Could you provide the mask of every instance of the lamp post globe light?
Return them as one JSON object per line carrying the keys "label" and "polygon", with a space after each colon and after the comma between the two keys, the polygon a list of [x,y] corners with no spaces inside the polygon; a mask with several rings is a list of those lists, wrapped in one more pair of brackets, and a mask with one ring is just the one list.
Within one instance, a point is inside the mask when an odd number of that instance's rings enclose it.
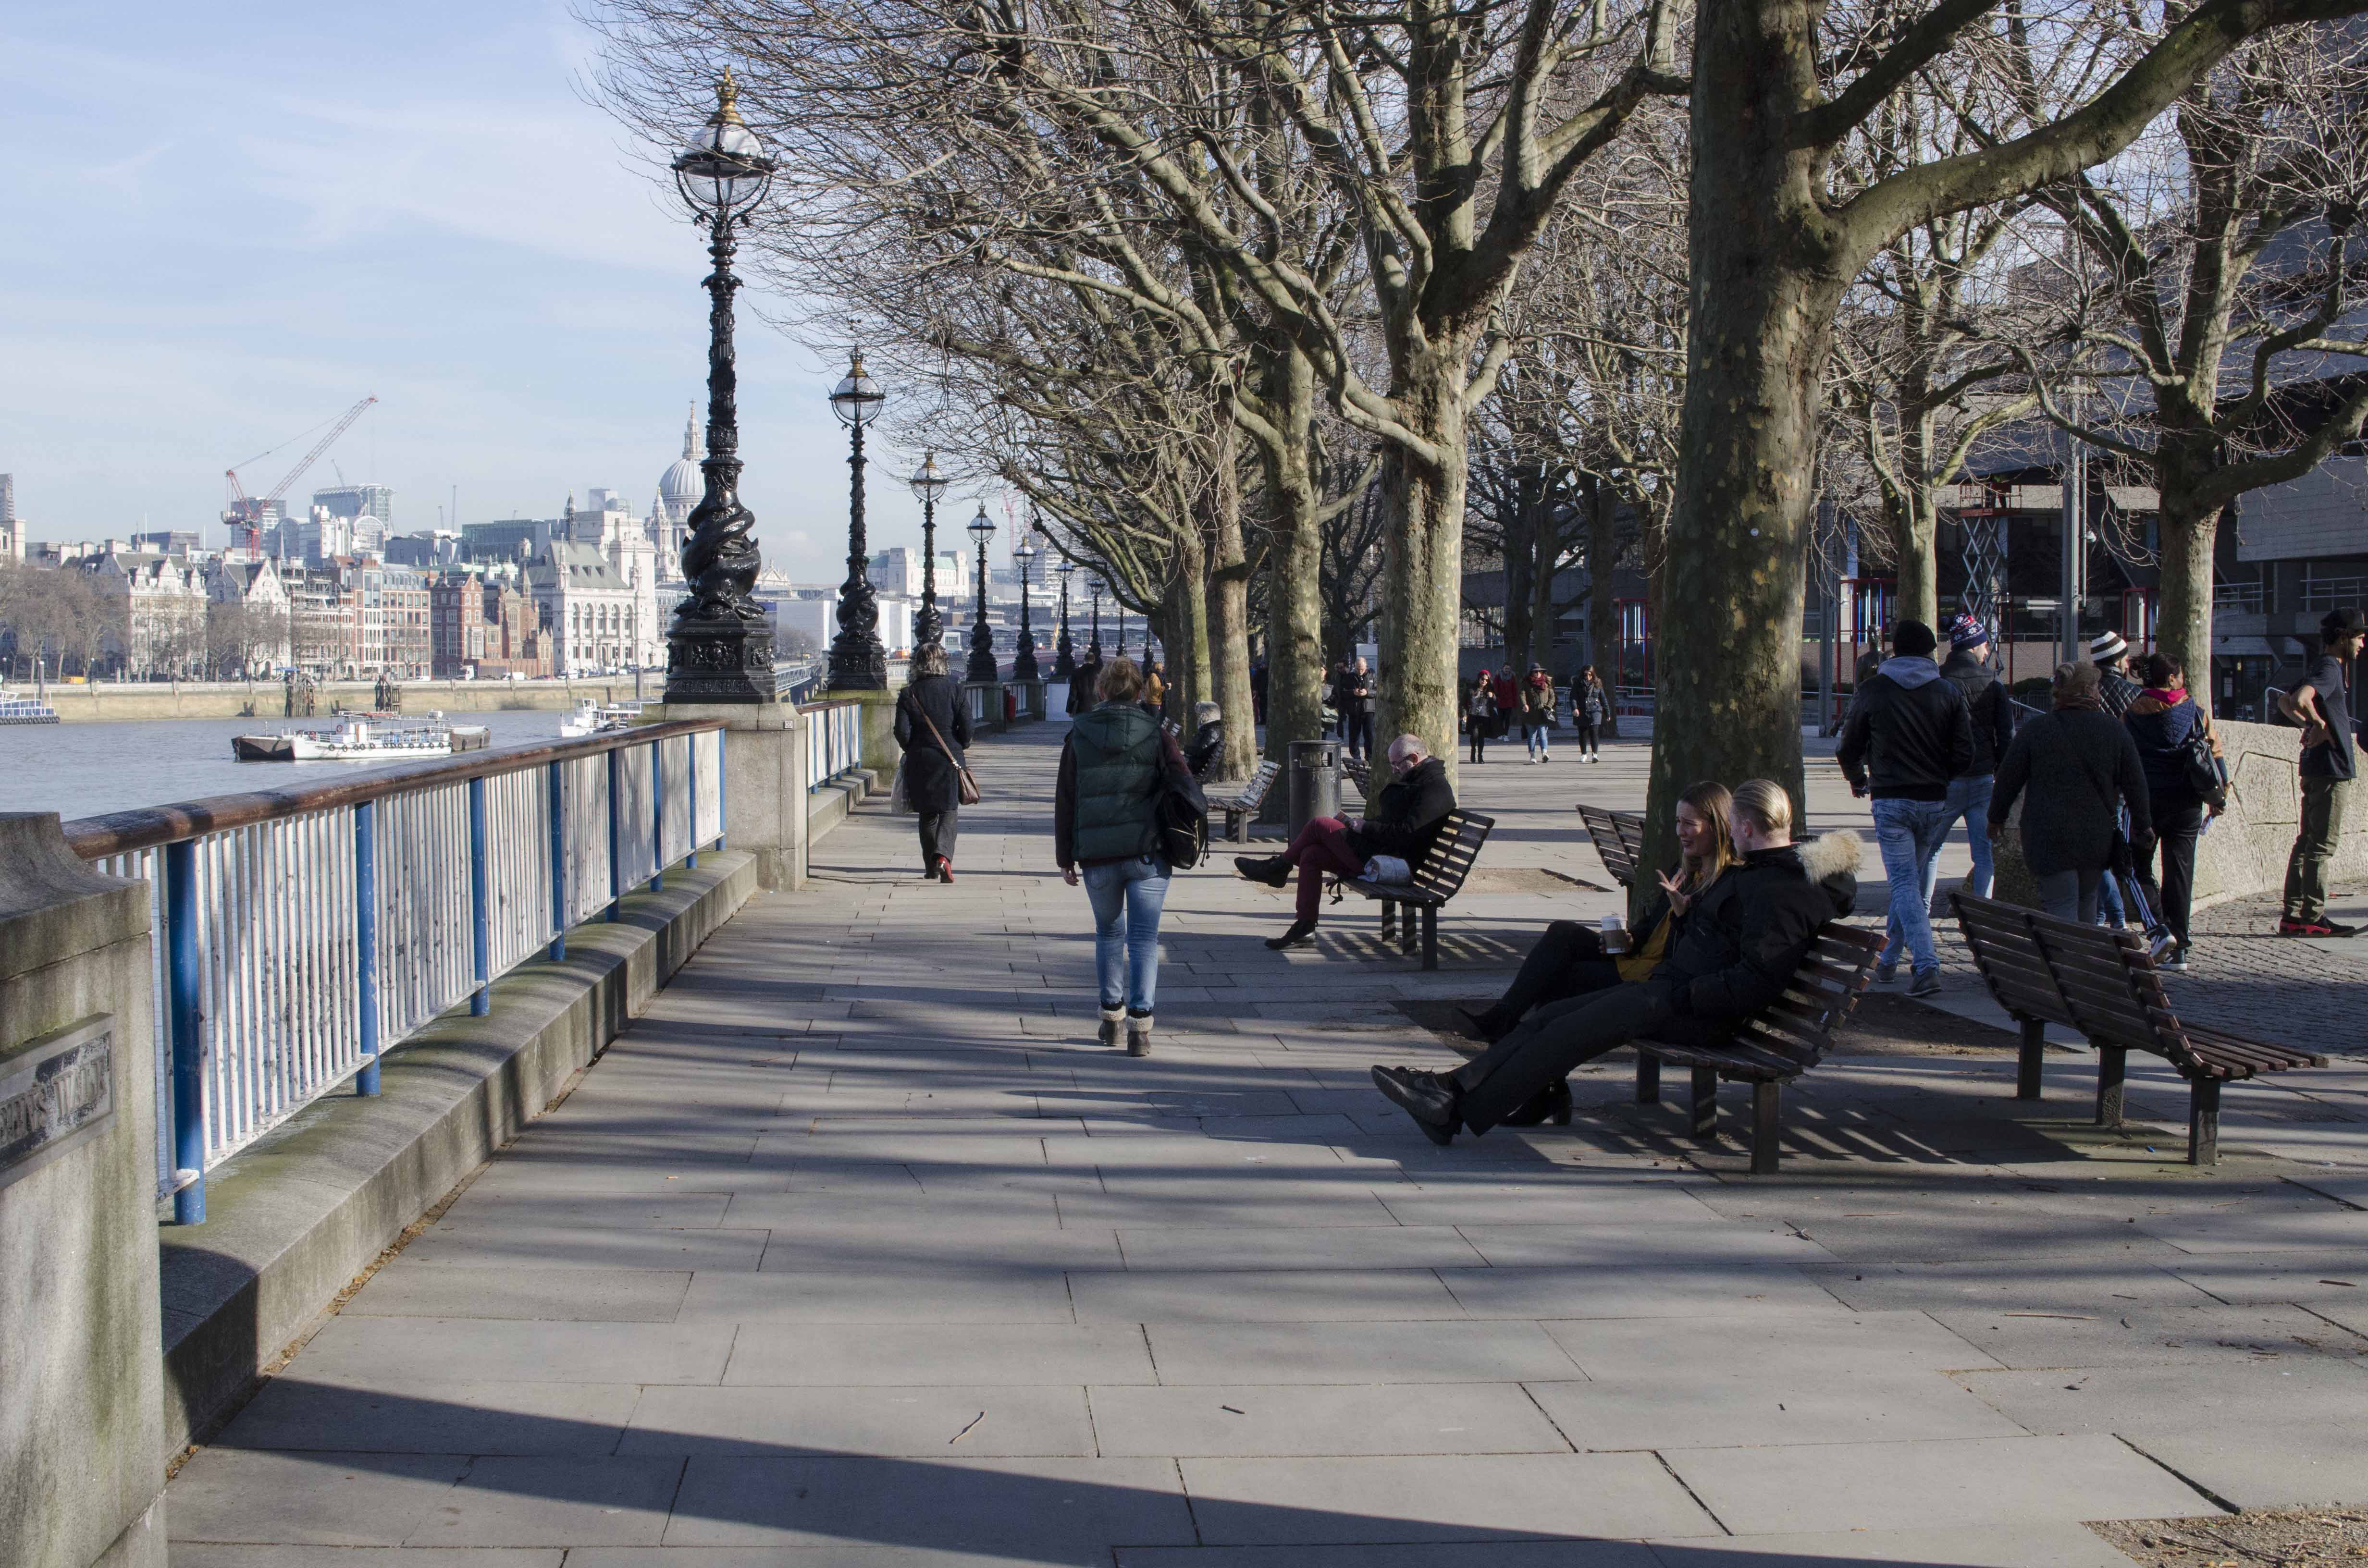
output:
{"label": "lamp post globe light", "polygon": [[1032,681],[1040,678],[1031,627],[1030,603],[1030,577],[1032,562],[1040,552],[1032,543],[1032,535],[1023,532],[1022,540],[1013,551],[1020,580],[1020,610],[1014,664],[1013,678],[1018,681]]}
{"label": "lamp post globe light", "polygon": [[1077,568],[1074,561],[1064,559],[1054,568],[1060,581],[1061,597],[1060,601],[1059,629],[1053,675],[1055,679],[1067,679],[1074,674],[1076,666],[1069,619],[1070,581]]}
{"label": "lamp post globe light", "polygon": [[924,573],[922,607],[915,620],[913,638],[915,650],[942,643],[942,620],[937,607],[935,581],[934,508],[951,483],[937,464],[931,449],[910,481],[912,490],[924,505]]}
{"label": "lamp post globe light", "polygon": [[859,348],[851,353],[849,370],[830,394],[831,408],[851,431],[848,576],[841,587],[837,614],[839,630],[829,653],[829,684],[833,690],[883,689],[887,683],[886,653],[878,635],[878,608],[868,574],[868,548],[865,530],[863,431],[884,403],[884,394],[865,370]]}
{"label": "lamp post globe light", "polygon": [[998,679],[998,668],[993,647],[993,634],[986,611],[987,547],[996,530],[982,500],[976,515],[967,526],[976,543],[977,552],[975,618],[971,633],[966,679],[978,683],[993,683]]}
{"label": "lamp post globe light", "polygon": [[751,597],[761,563],[751,515],[739,502],[734,318],[735,229],[746,221],[768,188],[774,164],[736,109],[737,86],[728,68],[716,86],[717,108],[672,163],[678,191],[698,220],[708,225],[712,269],[703,284],[711,295],[707,434],[701,499],[690,514],[679,564],[690,593],[677,605],[669,633],[665,699],[669,703],[761,703],[776,700],[771,632],[764,608]]}

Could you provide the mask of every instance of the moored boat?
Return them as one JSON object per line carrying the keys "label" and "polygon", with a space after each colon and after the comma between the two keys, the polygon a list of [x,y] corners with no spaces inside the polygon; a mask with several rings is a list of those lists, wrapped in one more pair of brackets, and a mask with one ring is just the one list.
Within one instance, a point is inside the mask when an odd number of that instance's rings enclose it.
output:
{"label": "moored boat", "polygon": [[0,688],[0,725],[53,724],[60,722],[55,709],[39,699]]}
{"label": "moored boat", "polygon": [[331,729],[300,729],[233,737],[234,757],[241,761],[302,761],[331,760],[382,762],[446,757],[457,751],[482,750],[489,744],[490,732],[484,726],[451,726],[438,722],[348,717]]}
{"label": "moored boat", "polygon": [[575,710],[561,721],[562,739],[575,739],[631,729],[639,722],[643,705],[638,703],[600,704],[587,699],[580,701]]}

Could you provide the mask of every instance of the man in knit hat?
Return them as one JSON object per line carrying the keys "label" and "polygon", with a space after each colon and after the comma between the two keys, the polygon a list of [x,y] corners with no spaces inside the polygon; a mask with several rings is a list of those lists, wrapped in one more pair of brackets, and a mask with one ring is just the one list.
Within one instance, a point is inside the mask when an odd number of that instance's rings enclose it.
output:
{"label": "man in knit hat", "polygon": [[2100,691],[2104,711],[2117,719],[2124,718],[2145,689],[2126,674],[2128,645],[2122,634],[2109,631],[2091,640],[2089,656],[2100,672]]}
{"label": "man in knit hat", "polygon": [[[1989,660],[1992,647],[1989,631],[1976,615],[1962,611],[1944,623],[1941,634],[1950,648],[1940,673],[1964,696],[1973,722],[1974,754],[1971,763],[1951,781],[1942,829],[1945,835],[1961,816],[1966,822],[1972,855],[1972,870],[1964,886],[1977,897],[1991,897],[1994,884],[1993,855],[1987,824],[1998,760],[2004,754],[2013,733],[2013,707],[2006,688]],[[1925,884],[1928,906],[1935,872],[1928,867]]]}

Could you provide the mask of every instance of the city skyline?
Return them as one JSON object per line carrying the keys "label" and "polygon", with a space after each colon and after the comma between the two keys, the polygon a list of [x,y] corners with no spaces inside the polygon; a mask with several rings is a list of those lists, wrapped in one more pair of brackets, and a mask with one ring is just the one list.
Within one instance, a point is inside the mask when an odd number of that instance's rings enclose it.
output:
{"label": "city skyline", "polygon": [[[393,533],[557,512],[567,494],[603,483],[647,508],[655,477],[675,456],[687,403],[704,420],[704,247],[618,126],[587,100],[581,76],[590,40],[562,4],[488,16],[454,4],[336,16],[277,3],[257,7],[233,39],[200,13],[135,4],[100,46],[78,7],[34,3],[0,26],[0,200],[18,233],[52,239],[17,249],[0,291],[0,457],[35,540],[79,540],[193,528],[220,546],[224,470],[279,447],[240,477],[252,494],[267,492],[312,444],[300,437],[367,392],[381,399],[287,494],[299,506],[316,489],[378,483],[394,490]],[[767,562],[803,581],[845,574],[846,441],[825,400],[844,366],[761,325],[766,296],[752,286],[744,301],[739,367],[744,487]],[[892,448],[873,454],[873,545],[919,542],[920,507],[894,478],[919,460]],[[341,62],[369,63],[344,89]],[[224,95],[223,81],[275,84]]]}

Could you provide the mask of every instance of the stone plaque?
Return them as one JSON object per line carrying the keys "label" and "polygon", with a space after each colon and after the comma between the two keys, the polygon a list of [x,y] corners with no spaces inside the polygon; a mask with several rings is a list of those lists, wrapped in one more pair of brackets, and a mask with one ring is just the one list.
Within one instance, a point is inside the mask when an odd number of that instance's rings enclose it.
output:
{"label": "stone plaque", "polygon": [[31,1174],[79,1143],[97,1136],[115,1114],[112,1015],[97,1015],[0,1054],[0,1188]]}

